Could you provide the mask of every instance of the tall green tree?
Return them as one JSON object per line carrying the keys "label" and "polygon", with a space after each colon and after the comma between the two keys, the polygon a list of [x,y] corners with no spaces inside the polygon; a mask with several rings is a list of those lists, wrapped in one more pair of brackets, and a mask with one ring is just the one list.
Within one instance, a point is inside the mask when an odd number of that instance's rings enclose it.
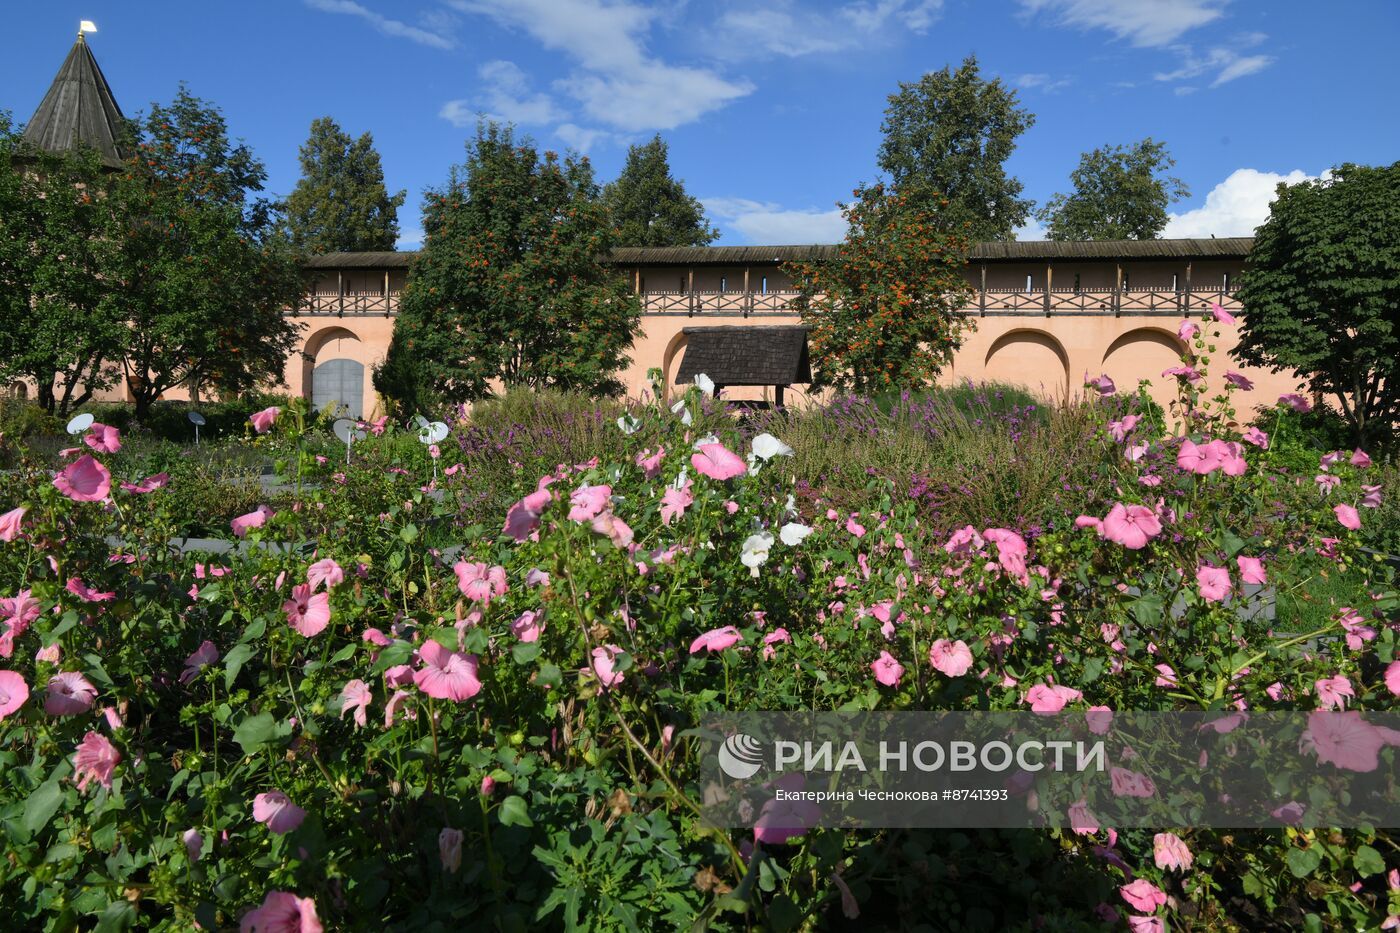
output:
{"label": "tall green tree", "polygon": [[355,140],[328,115],[312,121],[308,140],[299,150],[302,175],[287,201],[286,215],[293,245],[309,254],[343,251],[385,251],[394,249],[399,232],[397,213],[407,194],[402,190],[391,196],[386,189],[380,155],[374,147],[372,135],[367,131]]}
{"label": "tall green tree", "polygon": [[1239,292],[1244,308],[1238,355],[1247,362],[1294,374],[1314,391],[1334,399],[1361,446],[1393,442],[1400,419],[1400,161],[1381,168],[1344,164],[1328,179],[1279,186],[1267,221],[1257,230]]}
{"label": "tall green tree", "polygon": [[539,153],[529,138],[517,139],[510,127],[490,122],[479,125],[463,165],[453,167],[446,186],[426,192],[423,210],[425,245],[410,270],[385,363],[375,371],[376,388],[403,409],[484,397],[497,379],[506,386],[555,387],[599,394],[615,394],[623,389],[616,373],[629,362],[626,352],[639,332],[640,306],[626,279],[607,262],[614,241],[589,161]]}
{"label": "tall green tree", "polygon": [[841,206],[849,228],[835,260],[788,264],[798,294],[792,303],[810,329],[808,337],[817,386],[868,394],[930,385],[949,362],[973,321],[959,311],[970,299],[970,288],[963,276],[969,242],[963,234],[948,229],[936,212],[948,206],[945,201],[909,203],[907,195],[890,193],[878,185],[856,189],[854,202]]}
{"label": "tall green tree", "polygon": [[119,371],[114,365],[124,351],[128,330],[113,301],[108,275],[117,244],[112,237],[112,210],[107,194],[110,178],[95,150],[51,154],[26,145],[5,114],[0,113],[0,381],[27,380],[36,386],[36,401],[50,412],[64,415],[116,381]]}
{"label": "tall green tree", "polygon": [[632,247],[705,246],[719,236],[719,231],[710,225],[700,202],[687,193],[682,182],[672,176],[669,165],[667,143],[657,134],[650,142],[630,146],[625,165],[619,177],[603,188],[603,200],[616,230],[616,245]]}
{"label": "tall green tree", "polygon": [[1034,115],[1018,105],[1017,93],[997,79],[984,80],[975,56],[968,56],[955,71],[949,67],[925,74],[918,82],[900,83],[898,92],[889,96],[882,128],[884,138],[878,154],[880,168],[889,176],[893,190],[911,204],[929,209],[945,200],[947,205],[932,212],[939,225],[965,233],[972,240],[1010,240],[1029,217],[1034,202],[1020,197],[1024,186],[1006,172],[1005,163],[1015,149],[1017,138],[1035,123]]}
{"label": "tall green tree", "polygon": [[137,123],[132,156],[111,192],[122,244],[111,272],[113,293],[130,331],[123,364],[139,418],[163,392],[179,386],[209,387],[228,394],[282,381],[286,359],[295,348],[299,330],[283,313],[301,300],[304,287],[296,254],[279,229],[278,205],[261,196],[266,170],[244,143],[231,143],[222,113],[181,87],[172,104],[155,106]]}
{"label": "tall green tree", "polygon": [[1070,194],[1058,193],[1035,214],[1046,225],[1049,240],[1097,240],[1150,239],[1159,236],[1169,219],[1166,208],[1176,200],[1190,196],[1189,189],[1180,178],[1165,173],[1175,164],[1164,143],[1148,138],[1130,146],[1105,146],[1083,154],[1070,179],[1075,189]]}

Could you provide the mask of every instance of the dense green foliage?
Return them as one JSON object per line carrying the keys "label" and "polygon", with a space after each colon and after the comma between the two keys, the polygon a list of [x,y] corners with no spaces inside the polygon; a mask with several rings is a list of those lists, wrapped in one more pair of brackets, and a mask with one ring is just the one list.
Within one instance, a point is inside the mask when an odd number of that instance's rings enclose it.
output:
{"label": "dense green foliage", "polygon": [[311,254],[345,251],[393,251],[399,232],[397,213],[407,194],[402,190],[391,196],[386,189],[381,161],[369,131],[354,139],[329,116],[313,119],[308,140],[298,150],[302,174],[286,205],[286,222],[294,247]]}
{"label": "dense green foliage", "polygon": [[876,185],[855,190],[855,200],[842,208],[849,226],[837,259],[815,263],[794,263],[788,266],[798,293],[792,304],[810,330],[808,339],[817,385],[868,394],[929,385],[950,361],[971,321],[959,312],[970,295],[963,273],[968,241],[941,221],[949,202],[923,203]]}
{"label": "dense green foliage", "polygon": [[1105,146],[1083,154],[1070,179],[1075,189],[1069,194],[1057,194],[1035,214],[1047,227],[1048,238],[1052,240],[1102,240],[1149,239],[1157,237],[1168,222],[1167,207],[1176,200],[1191,196],[1188,187],[1178,178],[1164,174],[1176,163],[1169,154],[1165,143],[1154,141],[1150,137],[1130,146]]}
{"label": "dense green foliage", "polygon": [[1239,292],[1244,309],[1238,355],[1247,362],[1291,373],[1336,404],[1359,445],[1393,444],[1400,421],[1400,161],[1384,168],[1343,164],[1329,178],[1280,186],[1268,219],[1257,231]]}
{"label": "dense green foliage", "polygon": [[890,95],[882,127],[884,137],[879,153],[879,166],[889,177],[895,192],[906,197],[910,206],[937,211],[938,224],[974,240],[1013,240],[1013,230],[1026,222],[1034,203],[1021,197],[1022,183],[1005,172],[1005,163],[1015,149],[1017,138],[1035,123],[1034,115],[1018,105],[1017,93],[998,78],[984,80],[976,56],[968,56],[955,71],[948,66],[925,74],[915,83],[901,83],[898,93]]}
{"label": "dense green foliage", "polygon": [[116,244],[111,238],[112,206],[107,197],[110,179],[94,150],[52,154],[26,146],[5,115],[0,113],[0,384],[27,378],[37,387],[36,401],[50,412],[65,413],[82,404],[96,391],[109,387],[118,375],[108,364],[120,357],[127,335],[104,277],[110,272]]}
{"label": "dense green foliage", "polygon": [[454,166],[445,187],[426,193],[423,214],[426,241],[409,274],[386,360],[375,372],[375,387],[408,414],[437,402],[457,402],[484,397],[496,379],[507,387],[560,388],[606,394],[622,390],[616,374],[628,362],[627,352],[640,328],[640,305],[628,282],[606,259],[614,242],[589,161],[570,157],[561,162],[552,151],[541,156],[529,139],[516,139],[512,130],[492,123],[480,126],[462,166]]}
{"label": "dense green foliage", "polygon": [[602,197],[615,231],[615,245],[628,247],[705,246],[719,236],[719,231],[710,225],[700,202],[687,193],[682,182],[671,175],[667,144],[658,133],[650,142],[630,146],[625,164],[618,178],[603,188]]}

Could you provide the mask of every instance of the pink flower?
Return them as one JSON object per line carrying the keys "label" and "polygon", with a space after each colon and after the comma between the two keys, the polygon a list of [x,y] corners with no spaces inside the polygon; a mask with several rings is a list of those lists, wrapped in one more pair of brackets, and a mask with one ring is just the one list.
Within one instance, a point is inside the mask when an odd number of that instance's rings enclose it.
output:
{"label": "pink flower", "polygon": [[1322,473],[1315,476],[1314,480],[1319,488],[1319,492],[1325,497],[1330,493],[1330,491],[1341,483],[1341,477],[1327,473]]}
{"label": "pink flower", "polygon": [[973,655],[968,645],[963,640],[951,641],[941,638],[934,641],[929,652],[929,661],[934,668],[948,677],[960,677],[967,673],[974,663]]}
{"label": "pink flower", "polygon": [[483,562],[474,562],[458,561],[453,567],[458,579],[459,590],[470,599],[480,603],[484,607],[489,606],[490,600],[504,595],[508,588],[505,570],[502,565],[489,566]]}
{"label": "pink flower", "polygon": [[1199,328],[1193,321],[1187,320],[1182,320],[1179,325],[1178,330],[1178,336],[1184,342],[1189,342],[1194,339],[1199,332]]}
{"label": "pink flower", "polygon": [[1248,464],[1244,456],[1242,446],[1237,442],[1226,442],[1217,440],[1213,442],[1217,446],[1217,451],[1221,464],[1222,473],[1229,476],[1241,476],[1246,472]]}
{"label": "pink flower", "polygon": [[1129,933],[1166,933],[1165,923],[1161,918],[1154,916],[1144,916],[1128,915],[1127,920]]}
{"label": "pink flower", "polygon": [[1114,766],[1110,771],[1112,793],[1116,796],[1125,797],[1148,798],[1157,794],[1154,782],[1144,774]]}
{"label": "pink flower", "polygon": [[1225,568],[1212,566],[1207,564],[1200,564],[1196,574],[1199,596],[1208,602],[1222,602],[1232,590],[1232,586],[1228,572]]}
{"label": "pink flower", "polygon": [[985,529],[984,535],[986,539],[995,542],[998,552],[999,563],[1007,573],[1025,582],[1027,577],[1027,568],[1025,560],[1028,554],[1028,548],[1023,538],[1010,530],[998,528]]}
{"label": "pink flower", "polygon": [[1363,493],[1363,497],[1360,503],[1361,507],[1374,508],[1380,508],[1382,503],[1382,498],[1381,494],[1382,488],[1380,485],[1368,485],[1362,484],[1360,487]]}
{"label": "pink flower", "polygon": [[537,642],[544,628],[543,617],[543,610],[538,611],[526,610],[511,625],[511,632],[522,642]]}
{"label": "pink flower", "polygon": [[1172,376],[1186,380],[1193,386],[1200,384],[1203,378],[1201,373],[1193,367],[1185,366],[1177,366],[1163,370],[1162,377]]}
{"label": "pink flower", "polygon": [[249,420],[258,434],[266,434],[279,416],[281,409],[275,405],[250,415]]}
{"label": "pink flower", "polygon": [[117,594],[113,592],[102,592],[86,585],[79,577],[73,577],[68,580],[65,588],[71,593],[86,602],[101,602],[113,600]]}
{"label": "pink flower", "polygon": [[165,487],[169,482],[170,478],[168,473],[162,472],[147,477],[136,484],[125,482],[120,483],[120,489],[131,494],[148,494]]}
{"label": "pink flower", "polygon": [[1394,695],[1400,696],[1400,660],[1395,660],[1390,663],[1386,669],[1384,677],[1385,683],[1390,692]]}
{"label": "pink flower", "polygon": [[0,722],[20,709],[28,699],[30,693],[28,685],[22,676],[14,671],[0,670]]}
{"label": "pink flower", "polygon": [[357,727],[364,727],[367,723],[367,709],[372,700],[372,694],[370,688],[363,680],[353,679],[345,684],[339,696],[341,708],[340,715],[342,719],[347,711],[354,710],[354,721]]}
{"label": "pink flower", "polygon": [[79,502],[94,502],[103,500],[109,495],[111,484],[111,474],[103,465],[90,455],[87,454],[69,464],[54,478],[53,485],[69,498]]}
{"label": "pink flower", "polygon": [[612,491],[610,486],[604,485],[583,486],[573,492],[570,498],[571,509],[568,515],[569,519],[578,522],[589,521],[601,513],[608,507]]}
{"label": "pink flower", "polygon": [[24,517],[27,511],[27,507],[21,506],[0,515],[0,540],[7,543],[13,541],[21,532]]}
{"label": "pink flower", "polygon": [[85,792],[89,783],[95,780],[105,788],[110,790],[112,786],[112,777],[116,766],[123,758],[117,749],[108,739],[93,731],[88,731],[77,747],[74,757],[75,774],[79,777],[78,788],[81,792]]}
{"label": "pink flower", "polygon": [[436,641],[428,640],[419,648],[419,656],[422,666],[413,676],[414,682],[421,691],[431,697],[461,702],[477,695],[483,687],[478,677],[478,660],[476,656],[451,651]]}
{"label": "pink flower", "polygon": [[201,858],[204,844],[202,836],[198,829],[192,828],[185,831],[182,835],[182,840],[185,846],[189,860],[196,863]]}
{"label": "pink flower", "polygon": [[252,809],[253,817],[257,822],[265,823],[272,833],[281,835],[296,830],[302,823],[306,815],[306,811],[292,803],[289,797],[278,789],[255,796]]}
{"label": "pink flower", "polygon": [[1269,435],[1265,432],[1256,427],[1251,427],[1243,434],[1243,440],[1261,449],[1268,449],[1269,445]]}
{"label": "pink flower", "polygon": [[1355,694],[1352,685],[1347,677],[1340,675],[1332,677],[1316,680],[1314,685],[1318,695],[1319,709],[1345,709],[1347,698],[1354,698]]}
{"label": "pink flower", "polygon": [[384,715],[384,725],[386,729],[391,728],[397,719],[416,719],[416,710],[411,707],[403,710],[400,716],[400,710],[405,704],[412,700],[412,696],[409,692],[402,690],[397,690],[386,704]]}
{"label": "pink flower", "polygon": [[1086,801],[1082,798],[1069,807],[1067,811],[1072,830],[1076,833],[1081,835],[1092,834],[1098,831],[1099,823],[1096,817],[1088,807]]}
{"label": "pink flower", "polygon": [[231,528],[236,537],[243,539],[250,530],[262,527],[275,512],[266,505],[261,505],[254,511],[237,517],[230,522]]}
{"label": "pink flower", "polygon": [[1025,695],[1024,701],[1029,703],[1033,712],[1044,713],[1051,713],[1061,711],[1068,702],[1082,698],[1082,693],[1075,689],[1059,685],[1036,684],[1029,689]]}
{"label": "pink flower", "polygon": [[328,592],[313,593],[310,584],[300,584],[293,587],[291,598],[284,602],[282,608],[288,619],[289,624],[299,633],[306,637],[313,637],[323,631],[329,623],[331,616]]}
{"label": "pink flower", "polygon": [[1191,867],[1194,857],[1186,843],[1174,834],[1169,832],[1155,834],[1153,842],[1154,859],[1158,869],[1184,871]]}
{"label": "pink flower", "polygon": [[866,533],[865,527],[856,521],[856,516],[852,515],[847,520],[845,527],[848,532],[858,539],[863,537]]}
{"label": "pink flower", "polygon": [[542,485],[533,493],[529,494],[509,509],[503,532],[518,541],[524,541],[540,527],[540,519],[544,510],[555,497],[548,489]]}
{"label": "pink flower", "polygon": [[1139,416],[1130,414],[1119,420],[1109,421],[1110,433],[1116,443],[1122,443],[1126,440],[1128,435],[1134,430],[1140,420]]}
{"label": "pink flower", "polygon": [[344,581],[344,572],[340,565],[332,558],[326,558],[311,565],[307,572],[307,580],[313,591],[318,589],[323,582],[328,590]]}
{"label": "pink flower", "polygon": [[1102,522],[1102,536],[1129,549],[1137,550],[1144,547],[1150,539],[1161,533],[1162,527],[1160,520],[1153,510],[1145,506],[1116,503]]}
{"label": "pink flower", "polygon": [[481,796],[488,799],[493,796],[496,785],[494,777],[490,774],[486,774],[482,779],[479,790]]}
{"label": "pink flower", "polygon": [[693,502],[693,497],[691,490],[693,484],[691,480],[687,479],[683,487],[679,489],[669,485],[663,494],[660,511],[660,516],[663,524],[669,526],[674,518],[680,517]]}
{"label": "pink flower", "polygon": [[713,652],[722,651],[742,640],[741,633],[732,625],[707,631],[692,642],[688,653],[695,654],[703,650]]}
{"label": "pink flower", "polygon": [[649,450],[637,455],[635,461],[644,471],[645,478],[649,480],[654,479],[659,473],[666,452],[663,445],[655,453],[648,456]]}
{"label": "pink flower", "polygon": [[622,549],[626,548],[632,543],[634,536],[632,529],[620,518],[615,515],[612,511],[608,510],[593,518],[590,524],[593,531],[609,538],[615,547]]}
{"label": "pink flower", "polygon": [[1158,674],[1154,682],[1154,686],[1170,688],[1175,688],[1179,686],[1176,673],[1170,665],[1164,663],[1160,663],[1154,666]]}
{"label": "pink flower", "polygon": [[1247,584],[1257,584],[1262,585],[1267,583],[1266,572],[1261,560],[1257,558],[1240,555],[1236,558],[1242,583]]}
{"label": "pink flower", "polygon": [[611,688],[621,683],[625,675],[620,671],[615,670],[615,663],[618,656],[623,654],[623,650],[615,645],[604,645],[593,649],[591,653],[591,667],[604,688]]}
{"label": "pink flower", "polygon": [[1085,720],[1090,732],[1096,735],[1105,735],[1112,726],[1113,712],[1108,706],[1091,706],[1085,713]]}
{"label": "pink flower", "polygon": [[1198,445],[1188,439],[1183,441],[1178,451],[1177,464],[1182,469],[1200,475],[1207,475],[1220,467],[1222,450],[1213,443]]}
{"label": "pink flower", "polygon": [[299,898],[287,892],[273,891],[267,894],[262,905],[244,916],[240,924],[240,933],[323,933],[323,927],[317,916],[314,901],[310,898]]}
{"label": "pink flower", "polygon": [[1212,316],[1216,322],[1226,324],[1232,324],[1236,322],[1236,318],[1228,312],[1217,302],[1213,302],[1211,309]]}
{"label": "pink flower", "polygon": [[1144,879],[1138,879],[1128,884],[1120,887],[1120,893],[1133,909],[1144,912],[1151,913],[1166,903],[1166,894],[1160,889]]}
{"label": "pink flower", "polygon": [[440,860],[444,870],[450,873],[455,873],[460,869],[462,853],[462,846],[464,835],[461,831],[451,827],[444,827],[439,834],[439,844]]}
{"label": "pink flower", "polygon": [[1357,447],[1348,461],[1354,466],[1360,468],[1366,468],[1372,465],[1372,461],[1368,454]]}
{"label": "pink flower", "polygon": [[879,658],[870,665],[876,680],[882,685],[892,687],[897,686],[905,668],[887,651],[881,651]]}
{"label": "pink flower", "polygon": [[1225,380],[1244,391],[1251,391],[1254,387],[1254,383],[1248,377],[1241,373],[1228,369],[1224,375]]}
{"label": "pink flower", "polygon": [[1116,392],[1116,387],[1112,379],[1106,374],[1101,375],[1090,379],[1086,379],[1085,385],[1098,391],[1101,397],[1106,397],[1112,395]]}
{"label": "pink flower", "polygon": [[90,710],[98,693],[96,687],[79,672],[62,672],[53,676],[48,682],[45,712],[53,716],[70,716],[80,714]]}
{"label": "pink flower", "polygon": [[713,479],[723,481],[743,475],[748,471],[745,461],[719,443],[701,445],[699,452],[692,455],[691,462],[695,469],[702,474]]}
{"label": "pink flower", "polygon": [[388,419],[388,415],[383,415],[371,422],[369,429],[371,434],[375,436],[382,436],[386,430]]}
{"label": "pink flower", "polygon": [[212,641],[206,640],[184,661],[186,666],[179,679],[180,684],[188,684],[197,677],[202,667],[217,662],[219,655],[217,648]]}
{"label": "pink flower", "polygon": [[1360,517],[1358,511],[1352,506],[1345,504],[1338,504],[1333,510],[1338,522],[1345,527],[1351,530],[1359,530],[1361,526]]}
{"label": "pink flower", "polygon": [[1379,765],[1378,752],[1387,743],[1386,738],[1379,729],[1363,720],[1358,711],[1337,712],[1318,710],[1310,714],[1307,731],[1303,735],[1302,746],[1316,752],[1319,762],[1331,763],[1338,768],[1359,772],[1373,772]]}
{"label": "pink flower", "polygon": [[1306,413],[1311,411],[1313,406],[1310,401],[1300,394],[1294,393],[1287,393],[1279,396],[1278,403],[1286,405],[1294,411],[1300,413]]}
{"label": "pink flower", "polygon": [[121,447],[119,431],[114,427],[94,422],[83,439],[87,445],[98,452],[117,453]]}

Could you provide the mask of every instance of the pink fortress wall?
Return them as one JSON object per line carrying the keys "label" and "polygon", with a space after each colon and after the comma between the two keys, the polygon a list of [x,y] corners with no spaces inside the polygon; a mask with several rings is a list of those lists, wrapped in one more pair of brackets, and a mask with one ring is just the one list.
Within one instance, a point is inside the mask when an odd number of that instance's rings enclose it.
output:
{"label": "pink fortress wall", "polygon": [[[1187,302],[1186,261],[1009,262],[970,263],[967,276],[975,291],[967,312],[975,324],[942,381],[991,380],[1024,387],[1048,401],[1080,392],[1085,376],[1107,373],[1123,391],[1131,391],[1140,379],[1151,379],[1153,397],[1164,405],[1175,396],[1173,380],[1160,376],[1165,367],[1177,365],[1183,347],[1175,333]],[[622,272],[641,292],[644,307],[643,332],[634,345],[623,378],[632,396],[646,389],[648,369],[662,368],[669,393],[686,347],[685,327],[704,325],[759,326],[800,324],[798,316],[784,310],[792,296],[790,278],[773,262],[730,265],[621,265]],[[292,317],[302,328],[298,351],[288,359],[284,377],[291,393],[312,398],[316,367],[331,360],[358,364],[363,414],[370,417],[382,410],[372,385],[372,369],[386,354],[409,257],[402,254],[344,254],[320,258],[320,267],[308,270],[308,307]],[[1224,369],[1232,367],[1253,378],[1257,388],[1237,405],[1244,416],[1256,404],[1271,404],[1280,393],[1298,391],[1297,382],[1286,376],[1240,365],[1228,358],[1236,343],[1238,325],[1224,325],[1211,366],[1211,390],[1222,389]],[[1196,259],[1190,263],[1190,309],[1197,317],[1217,299],[1236,315],[1241,312],[1232,290],[1243,260]],[[772,388],[732,387],[724,392],[725,398],[771,400]],[[787,403],[799,406],[814,400],[804,386],[794,386],[787,392]],[[1124,285],[1116,300],[1112,291],[1121,274]],[[168,394],[171,399],[188,398],[182,389]],[[353,365],[333,364],[353,374]],[[343,269],[325,265],[343,261]],[[981,291],[984,265],[986,292]]]}

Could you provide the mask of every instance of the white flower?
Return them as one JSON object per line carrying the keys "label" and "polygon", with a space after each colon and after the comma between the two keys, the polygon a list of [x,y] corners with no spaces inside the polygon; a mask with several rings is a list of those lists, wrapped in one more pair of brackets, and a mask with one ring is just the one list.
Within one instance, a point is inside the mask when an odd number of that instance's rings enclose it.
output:
{"label": "white flower", "polygon": [[692,448],[697,451],[705,445],[719,443],[719,439],[715,434],[711,433],[696,440]]}
{"label": "white flower", "polygon": [[786,546],[795,546],[801,543],[814,530],[810,527],[799,523],[787,523],[780,530],[779,537]]}
{"label": "white flower", "polygon": [[741,563],[750,568],[752,577],[759,577],[758,568],[767,561],[774,539],[773,534],[766,532],[762,532],[748,536],[741,549]]}
{"label": "white flower", "polygon": [[683,464],[676,479],[672,484],[673,488],[680,490],[684,488],[688,474],[687,469]]}
{"label": "white flower", "polygon": [[796,517],[798,513],[797,512],[795,499],[793,495],[789,493],[784,508],[785,516]]}
{"label": "white flower", "polygon": [[617,419],[618,428],[626,435],[630,435],[636,433],[640,428],[642,424],[640,419],[634,418],[627,414],[625,414]]}
{"label": "white flower", "polygon": [[672,412],[681,415],[681,421],[684,426],[691,426],[693,419],[691,413],[686,404],[686,400],[682,398],[671,407]]}
{"label": "white flower", "polygon": [[752,450],[754,455],[766,461],[777,455],[794,456],[794,450],[771,434],[763,433],[754,438],[752,442]]}
{"label": "white flower", "polygon": [[715,384],[712,379],[702,372],[694,377],[694,383],[705,395],[713,397],[715,390]]}

